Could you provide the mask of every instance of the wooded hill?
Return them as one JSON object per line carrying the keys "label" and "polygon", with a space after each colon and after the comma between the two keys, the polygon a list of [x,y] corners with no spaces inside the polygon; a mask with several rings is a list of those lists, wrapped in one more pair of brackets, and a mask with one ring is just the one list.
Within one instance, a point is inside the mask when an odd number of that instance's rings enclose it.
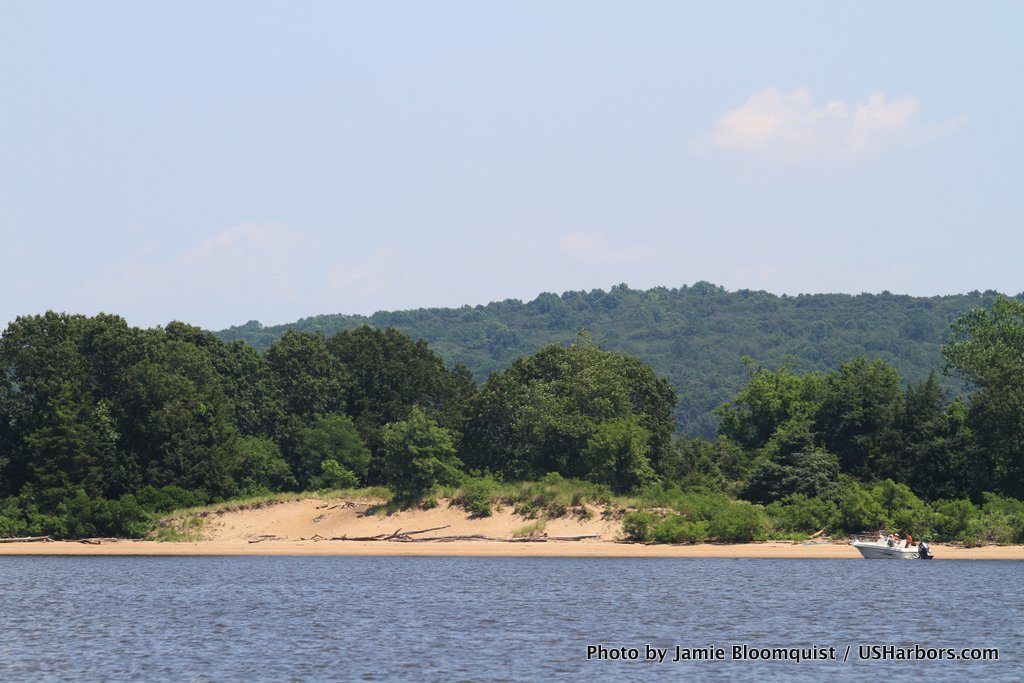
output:
{"label": "wooded hill", "polygon": [[[919,297],[889,294],[818,294],[791,296],[744,290],[731,292],[705,281],[689,286],[635,290],[621,283],[610,290],[572,291],[561,294],[543,293],[529,303],[511,299],[486,305],[379,312],[369,316],[333,314],[305,318],[291,324],[263,327],[257,320],[214,333],[224,341],[242,339],[262,351],[287,330],[335,332],[367,325],[377,328],[395,327],[416,339],[423,339],[450,364],[466,364],[478,382],[547,344],[571,342],[584,329],[604,348],[634,355],[651,365],[658,375],[668,378],[678,391],[677,424],[682,434],[712,436],[716,430],[713,409],[735,395],[749,377],[742,359],[746,355],[771,368],[791,362],[795,371],[825,371],[856,357],[880,358],[897,369],[905,382],[917,383],[943,365],[939,347],[948,340],[950,323],[972,307],[989,305],[999,294],[992,291],[947,296]],[[955,394],[965,388],[959,379],[943,377],[942,385]]]}

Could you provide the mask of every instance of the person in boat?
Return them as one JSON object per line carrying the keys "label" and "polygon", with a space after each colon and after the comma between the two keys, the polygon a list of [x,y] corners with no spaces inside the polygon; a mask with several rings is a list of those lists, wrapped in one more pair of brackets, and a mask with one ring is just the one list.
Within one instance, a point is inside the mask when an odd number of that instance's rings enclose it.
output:
{"label": "person in boat", "polygon": [[913,546],[913,538],[911,534],[907,533],[905,538],[906,542],[905,544],[907,548],[909,548]]}

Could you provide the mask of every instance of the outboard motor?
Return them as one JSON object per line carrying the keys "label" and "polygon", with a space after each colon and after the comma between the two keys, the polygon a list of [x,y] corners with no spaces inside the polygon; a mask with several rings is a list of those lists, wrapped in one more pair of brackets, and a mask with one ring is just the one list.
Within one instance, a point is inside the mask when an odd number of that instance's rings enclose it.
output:
{"label": "outboard motor", "polygon": [[927,543],[921,541],[918,545],[918,559],[932,559],[933,555],[930,553],[930,549]]}

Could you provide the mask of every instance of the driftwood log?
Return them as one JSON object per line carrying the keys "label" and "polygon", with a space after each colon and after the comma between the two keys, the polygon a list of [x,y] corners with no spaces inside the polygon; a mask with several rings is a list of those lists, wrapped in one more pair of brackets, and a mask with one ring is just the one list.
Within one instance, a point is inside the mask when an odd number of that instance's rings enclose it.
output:
{"label": "driftwood log", "polygon": [[496,541],[502,541],[507,539],[490,537],[480,534],[473,535],[439,536],[438,537],[416,538],[407,538],[395,539],[404,542],[442,542],[465,541],[485,541],[489,540]]}
{"label": "driftwood log", "polygon": [[287,540],[286,538],[274,535],[262,535],[254,539],[251,539],[248,541],[250,544],[263,542],[264,541],[270,541]]}
{"label": "driftwood log", "polygon": [[37,536],[33,537],[24,537],[0,538],[0,543],[41,542],[53,542],[52,538],[48,536]]}
{"label": "driftwood log", "polygon": [[450,527],[450,525],[445,525],[443,526],[437,527],[420,530],[410,531],[404,533],[403,535],[406,536],[416,535],[429,532],[434,531],[442,530]]}
{"label": "driftwood log", "polygon": [[484,541],[518,543],[541,543],[550,541],[559,542],[570,542],[591,539],[600,538],[600,534],[585,534],[569,536],[562,536],[492,537],[481,534],[463,535],[437,536],[415,538],[411,536],[428,532],[448,528],[449,524],[443,527],[405,532],[400,529],[390,534],[380,534],[373,536],[359,536],[349,537],[345,535],[328,539],[334,541],[385,542],[445,542],[468,541]]}
{"label": "driftwood log", "polygon": [[436,536],[429,539],[412,539],[411,536],[444,529],[451,525],[445,525],[439,527],[403,532],[400,528],[390,534],[380,534],[372,536],[357,536],[349,537],[345,535],[330,538],[329,540],[344,541],[393,541],[430,540],[435,540]]}

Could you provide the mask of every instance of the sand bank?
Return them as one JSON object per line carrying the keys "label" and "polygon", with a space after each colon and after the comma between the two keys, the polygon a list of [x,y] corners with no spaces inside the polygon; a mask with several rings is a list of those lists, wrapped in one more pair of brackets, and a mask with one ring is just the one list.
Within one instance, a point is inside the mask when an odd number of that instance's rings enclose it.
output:
{"label": "sand bank", "polygon": [[[181,527],[201,535],[202,540],[176,542],[105,540],[96,545],[72,541],[0,544],[0,555],[275,556],[451,556],[514,557],[710,557],[743,558],[863,559],[857,551],[845,543],[815,543],[771,542],[742,544],[646,545],[619,542],[622,519],[594,506],[583,515],[573,514],[541,522],[520,516],[508,507],[494,510],[491,516],[471,519],[463,509],[443,502],[430,510],[414,509],[386,512],[379,501],[326,500],[309,498],[236,509],[217,510],[180,516]],[[936,559],[993,559],[1024,560],[1024,546],[992,546],[969,549],[932,544]],[[427,530],[432,531],[413,534],[414,539],[478,535],[493,538],[510,538],[529,529],[550,539],[543,542],[506,542],[491,540],[427,540],[419,542],[329,540],[341,537],[366,537]],[[581,541],[555,541],[549,537],[581,535],[594,536]]]}

